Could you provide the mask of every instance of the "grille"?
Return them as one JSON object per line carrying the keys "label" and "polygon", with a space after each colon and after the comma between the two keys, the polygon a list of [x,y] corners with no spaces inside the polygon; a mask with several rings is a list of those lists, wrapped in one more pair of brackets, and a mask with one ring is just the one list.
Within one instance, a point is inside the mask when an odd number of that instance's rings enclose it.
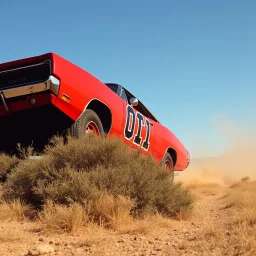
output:
{"label": "grille", "polygon": [[38,83],[46,81],[51,73],[51,70],[50,63],[46,62],[48,63],[43,63],[35,65],[23,67],[22,68],[5,71],[0,71],[0,90],[4,89],[16,87],[20,87],[24,85],[26,85]]}

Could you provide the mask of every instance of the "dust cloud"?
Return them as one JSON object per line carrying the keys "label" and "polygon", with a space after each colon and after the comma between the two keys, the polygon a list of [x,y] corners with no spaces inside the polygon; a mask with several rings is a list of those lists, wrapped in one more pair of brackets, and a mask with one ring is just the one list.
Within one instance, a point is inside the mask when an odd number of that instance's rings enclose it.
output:
{"label": "dust cloud", "polygon": [[[236,122],[231,120],[227,116],[219,115],[212,118],[213,130],[217,132],[220,138],[225,140],[227,147],[220,155],[212,157],[193,158],[193,152],[191,152],[191,162],[189,167],[183,172],[179,172],[176,177],[176,181],[181,181],[187,185],[197,185],[213,183],[223,186],[229,186],[247,176],[252,180],[256,180],[256,128],[253,123],[255,116],[251,116],[253,121],[248,123],[241,120]],[[210,145],[209,140],[208,143],[204,143],[200,148],[200,152],[210,152],[206,145]],[[210,133],[208,138],[212,139],[212,135]]]}

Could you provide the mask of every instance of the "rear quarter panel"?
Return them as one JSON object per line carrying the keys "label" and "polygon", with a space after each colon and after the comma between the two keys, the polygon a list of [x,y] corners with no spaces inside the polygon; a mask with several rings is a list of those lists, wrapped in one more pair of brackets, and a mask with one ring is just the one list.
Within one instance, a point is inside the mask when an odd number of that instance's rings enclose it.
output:
{"label": "rear quarter panel", "polygon": [[[123,121],[123,106],[122,99],[118,96],[104,84],[99,80],[95,77],[86,71],[65,59],[53,53],[53,74],[60,79],[61,83],[60,89],[58,97],[55,102],[55,106],[61,110],[74,120],[77,120],[92,99],[98,99],[103,103],[108,106],[112,114],[112,120],[111,133],[119,133],[122,131]],[[63,94],[67,95],[71,98],[69,102],[64,101],[62,98]]]}

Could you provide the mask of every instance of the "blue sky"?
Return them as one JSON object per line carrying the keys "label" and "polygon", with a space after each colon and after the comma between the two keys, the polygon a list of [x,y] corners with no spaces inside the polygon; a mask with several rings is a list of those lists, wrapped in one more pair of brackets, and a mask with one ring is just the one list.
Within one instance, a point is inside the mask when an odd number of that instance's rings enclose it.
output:
{"label": "blue sky", "polygon": [[173,131],[190,150],[192,155],[196,156],[204,154],[217,154],[226,149],[225,138],[219,135],[213,125],[212,118],[223,114],[240,125],[255,126],[255,114],[256,74],[255,69],[256,49],[256,1],[251,0],[217,0],[213,1],[197,0],[174,1],[170,0],[144,0],[117,1],[111,0],[77,1],[60,1],[2,0],[0,11],[0,62],[3,62],[53,51],[75,63],[90,72],[104,82],[118,82],[134,93],[159,119],[162,123]]}

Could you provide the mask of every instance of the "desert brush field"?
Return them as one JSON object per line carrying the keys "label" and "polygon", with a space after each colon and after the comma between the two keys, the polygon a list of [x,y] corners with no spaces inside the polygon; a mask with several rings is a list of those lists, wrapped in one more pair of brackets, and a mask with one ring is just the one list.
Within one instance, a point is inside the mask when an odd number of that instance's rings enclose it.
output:
{"label": "desert brush field", "polygon": [[81,140],[69,138],[69,142],[64,145],[62,138],[55,137],[45,150],[43,159],[30,160],[25,157],[34,153],[32,148],[22,149],[19,157],[0,154],[0,176],[1,180],[0,193],[0,255],[195,255],[256,255],[256,184],[254,172],[254,163],[233,175],[229,162],[236,162],[245,168],[244,159],[239,163],[234,152],[220,159],[208,159],[192,162],[188,169],[182,173],[177,174],[174,185],[170,184],[168,172],[157,164],[151,157],[140,157],[140,151],[130,150],[116,138],[100,140],[89,136]]}

